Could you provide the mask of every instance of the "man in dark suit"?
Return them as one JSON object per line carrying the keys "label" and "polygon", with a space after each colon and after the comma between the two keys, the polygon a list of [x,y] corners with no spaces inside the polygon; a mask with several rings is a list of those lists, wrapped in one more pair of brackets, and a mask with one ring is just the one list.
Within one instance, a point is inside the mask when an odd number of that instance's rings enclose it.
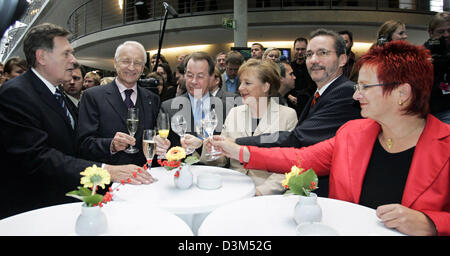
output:
{"label": "man in dark suit", "polygon": [[63,90],[66,98],[67,98],[66,103],[67,101],[67,106],[71,112],[75,114],[75,118],[78,119],[78,109],[79,101],[81,100],[83,83],[84,71],[82,67],[76,62],[72,71],[72,76],[71,80],[67,81],[63,81],[62,88],[62,92]]}
{"label": "man in dark suit", "polygon": [[[80,185],[81,172],[86,168],[93,165],[102,166],[101,162],[79,159],[75,157],[74,125],[77,119],[62,105],[66,103],[57,88],[62,82],[71,79],[73,66],[76,60],[73,54],[73,50],[67,39],[69,33],[61,27],[48,23],[44,23],[30,29],[24,39],[24,50],[30,69],[24,74],[5,83],[0,89],[0,161],[2,165],[2,176],[5,182],[0,187],[0,218],[38,208],[70,202],[75,200],[64,195]],[[132,178],[133,183],[150,183],[151,176],[143,173],[134,178],[132,173],[137,171],[138,166],[133,165],[121,166],[103,165],[110,173],[112,181],[118,182],[122,179]]]}
{"label": "man in dark suit", "polygon": [[[137,81],[143,72],[146,61],[146,55],[144,47],[139,43],[135,41],[127,41],[117,47],[114,60],[114,64],[117,74],[116,80],[104,86],[98,86],[85,90],[80,104],[79,115],[79,124],[77,130],[77,139],[79,147],[79,152],[81,156],[87,159],[98,159],[110,164],[131,164],[142,165],[147,162],[142,150],[142,137],[144,129],[154,129],[161,102],[156,94],[137,85]],[[134,137],[128,134],[127,125],[127,110],[132,107],[139,109],[139,122],[137,131]],[[138,148],[140,152],[134,153],[123,152],[130,144]]]}
{"label": "man in dark suit", "polygon": [[[210,56],[203,52],[195,52],[185,58],[185,76],[187,93],[166,101],[162,103],[161,110],[163,112],[168,113],[170,120],[175,115],[183,115],[187,123],[187,133],[191,134],[198,135],[195,128],[195,124],[202,120],[205,112],[214,109],[218,117],[218,124],[215,130],[215,134],[220,133],[226,113],[225,103],[220,98],[211,96],[209,92],[209,87],[214,81],[214,73],[215,67],[214,62]],[[157,155],[163,155],[171,145],[176,146],[181,145],[179,136],[173,131],[171,126],[171,130],[168,137],[169,141],[164,141],[157,136]]]}
{"label": "man in dark suit", "polygon": [[[353,87],[354,83],[347,79],[342,73],[342,68],[346,64],[347,58],[345,51],[345,43],[341,36],[332,31],[321,29],[311,32],[311,40],[307,47],[306,58],[306,64],[310,75],[317,86],[316,94],[319,97],[311,97],[308,103],[300,115],[299,121],[295,129],[290,132],[281,132],[273,134],[265,134],[258,136],[238,138],[234,141],[240,145],[250,145],[266,147],[305,147],[333,137],[340,126],[350,120],[360,118],[360,109],[355,105],[352,97],[354,92]],[[323,196],[328,196],[328,177],[320,177],[318,195]]]}

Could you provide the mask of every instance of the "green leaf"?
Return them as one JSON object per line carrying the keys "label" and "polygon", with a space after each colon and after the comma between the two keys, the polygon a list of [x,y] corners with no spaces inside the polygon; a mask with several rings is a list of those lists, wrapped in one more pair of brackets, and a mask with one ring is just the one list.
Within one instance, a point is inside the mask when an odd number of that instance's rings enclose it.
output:
{"label": "green leaf", "polygon": [[289,181],[288,185],[291,191],[295,194],[299,195],[308,196],[310,191],[311,191],[309,188],[311,184],[311,182],[315,182],[317,187],[318,183],[318,179],[316,173],[311,169],[310,169],[298,175],[291,177]]}
{"label": "green leaf", "polygon": [[97,204],[103,200],[103,195],[97,194],[90,196],[85,196],[84,195],[83,200],[88,206],[92,206],[93,204]]}
{"label": "green leaf", "polygon": [[165,169],[169,171],[175,169],[180,167],[176,167],[164,166]]}

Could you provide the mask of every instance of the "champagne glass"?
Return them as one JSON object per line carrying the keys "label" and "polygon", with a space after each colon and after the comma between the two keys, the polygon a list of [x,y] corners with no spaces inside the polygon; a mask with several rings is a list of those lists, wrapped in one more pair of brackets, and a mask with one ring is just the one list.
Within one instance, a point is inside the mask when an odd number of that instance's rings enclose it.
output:
{"label": "champagne glass", "polygon": [[155,131],[151,129],[147,129],[143,131],[143,152],[146,158],[147,162],[147,168],[148,166],[150,172],[151,168],[152,161],[156,152],[156,143],[154,140],[155,135]]}
{"label": "champagne glass", "polygon": [[169,121],[169,117],[167,113],[163,113],[161,112],[158,117],[157,122],[158,132],[160,137],[163,138],[167,139],[168,135],[169,135],[170,126]]}
{"label": "champagne glass", "polygon": [[[187,128],[187,123],[185,118],[181,115],[175,115],[172,117],[171,124],[172,130],[179,135],[181,139],[184,139]],[[186,148],[186,155],[192,154],[195,150],[190,148]]]}
{"label": "champagne glass", "polygon": [[[218,124],[218,118],[216,113],[214,109],[211,110],[205,113],[205,117],[202,121],[203,130],[205,131],[207,136],[212,139],[214,132],[215,129]],[[217,151],[212,146],[210,153],[209,151],[209,156],[208,160],[216,160],[221,154],[221,152]],[[203,133],[198,135],[203,136]]]}
{"label": "champagne glass", "polygon": [[[158,114],[157,123],[158,133],[161,138],[166,139],[167,139],[170,130],[169,119],[169,115],[166,113],[160,112],[159,116]],[[163,159],[166,157],[162,156],[158,156],[158,159]]]}
{"label": "champagne glass", "polygon": [[[139,116],[138,114],[139,112],[137,108],[130,108],[128,109],[127,122],[127,126],[130,136],[134,136],[138,128],[139,120]],[[128,148],[124,150],[124,152],[129,153],[136,153],[140,150],[130,145],[129,146]]]}

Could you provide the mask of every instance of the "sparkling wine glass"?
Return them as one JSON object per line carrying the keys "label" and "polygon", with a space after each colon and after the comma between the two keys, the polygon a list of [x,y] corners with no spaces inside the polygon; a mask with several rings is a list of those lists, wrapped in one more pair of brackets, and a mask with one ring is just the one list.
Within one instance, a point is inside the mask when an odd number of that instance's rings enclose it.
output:
{"label": "sparkling wine glass", "polygon": [[147,162],[147,166],[150,172],[151,168],[152,161],[156,152],[156,143],[154,140],[155,135],[155,131],[151,129],[147,129],[143,131],[143,144],[142,142],[143,148],[143,152],[146,158]]}
{"label": "sparkling wine glass", "polygon": [[[169,115],[166,113],[160,112],[159,116],[158,114],[157,123],[158,133],[161,138],[166,139],[167,139],[169,134],[170,128],[169,119]],[[166,157],[164,156],[158,156],[158,159],[163,159]]]}
{"label": "sparkling wine glass", "polygon": [[[171,126],[173,131],[180,136],[181,139],[184,139],[187,128],[187,123],[185,118],[181,115],[174,115],[172,118],[171,122]],[[195,150],[190,148],[186,148],[186,155],[192,154]]]}
{"label": "sparkling wine glass", "polygon": [[[214,109],[211,110],[205,113],[205,117],[202,121],[203,129],[206,133],[207,136],[212,139],[214,134],[215,129],[218,124],[218,118],[216,113]],[[214,160],[220,157],[221,153],[222,152],[216,151],[213,146],[210,151],[209,154],[208,160]],[[202,136],[205,134],[200,134],[198,135]]]}
{"label": "sparkling wine glass", "polygon": [[[127,122],[127,126],[130,136],[134,136],[138,128],[139,120],[139,112],[137,108],[130,108],[128,109]],[[130,145],[129,146],[128,148],[124,150],[124,152],[129,153],[136,153],[140,150]]]}

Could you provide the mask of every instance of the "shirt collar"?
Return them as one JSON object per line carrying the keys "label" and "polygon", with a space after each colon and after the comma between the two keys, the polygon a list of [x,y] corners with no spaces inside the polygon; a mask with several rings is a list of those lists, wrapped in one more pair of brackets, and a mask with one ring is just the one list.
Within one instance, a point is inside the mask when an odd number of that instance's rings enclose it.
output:
{"label": "shirt collar", "polygon": [[316,92],[318,91],[320,96],[321,95],[322,95],[329,86],[330,85],[337,79],[341,76],[339,76],[337,77],[328,83],[319,90],[320,89],[316,90]]}
{"label": "shirt collar", "polygon": [[57,84],[56,86],[51,83],[42,76],[41,76],[37,70],[32,67],[31,69],[34,74],[46,85],[53,95],[54,93],[55,95]]}
{"label": "shirt collar", "polygon": [[[208,92],[199,100],[204,104],[209,105],[210,93]],[[192,107],[193,106],[196,106],[197,102],[199,99],[194,98],[193,96],[188,93],[187,93],[191,102]]]}
{"label": "shirt collar", "polygon": [[128,88],[124,85],[116,78],[115,81],[120,93],[124,93],[124,91],[128,89],[132,89],[135,93],[137,89],[137,83],[135,83],[135,84],[132,88]]}

